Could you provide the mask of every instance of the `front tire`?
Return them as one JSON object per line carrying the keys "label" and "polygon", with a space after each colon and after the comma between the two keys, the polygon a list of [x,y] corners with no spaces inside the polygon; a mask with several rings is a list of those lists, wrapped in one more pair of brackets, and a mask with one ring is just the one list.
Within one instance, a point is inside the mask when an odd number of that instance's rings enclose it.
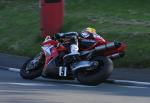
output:
{"label": "front tire", "polygon": [[113,64],[112,60],[107,57],[100,57],[95,59],[94,60],[94,61],[98,61],[99,63],[99,64],[96,68],[95,70],[90,71],[84,70],[82,71],[78,71],[77,75],[77,79],[81,84],[90,85],[97,85],[103,82],[109,77],[113,70]]}
{"label": "front tire", "polygon": [[31,59],[29,60],[23,64],[23,65],[20,71],[20,75],[23,79],[27,79],[31,80],[36,78],[40,76],[41,76],[42,71],[43,67],[44,66],[40,64],[39,63],[37,67],[32,70],[26,70],[27,66],[33,59]]}

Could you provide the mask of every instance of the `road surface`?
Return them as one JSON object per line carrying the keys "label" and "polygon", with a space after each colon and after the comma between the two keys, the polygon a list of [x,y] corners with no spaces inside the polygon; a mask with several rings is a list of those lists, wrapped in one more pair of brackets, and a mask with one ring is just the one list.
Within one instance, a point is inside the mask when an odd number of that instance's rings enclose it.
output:
{"label": "road surface", "polygon": [[13,72],[5,70],[0,69],[0,103],[150,103],[150,88],[148,87],[125,86],[123,85],[109,84],[105,83],[97,86],[90,86],[82,85],[75,81],[62,81],[52,80],[48,79],[38,78],[34,80],[25,80],[20,77],[18,72]]}

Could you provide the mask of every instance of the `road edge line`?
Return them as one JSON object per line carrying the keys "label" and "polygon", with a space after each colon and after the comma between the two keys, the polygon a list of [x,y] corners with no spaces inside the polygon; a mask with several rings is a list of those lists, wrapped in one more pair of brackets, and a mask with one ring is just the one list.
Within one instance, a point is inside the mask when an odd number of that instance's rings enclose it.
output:
{"label": "road edge line", "polygon": [[14,68],[2,66],[0,66],[1,69],[10,71],[15,72],[20,72],[20,69],[18,68]]}
{"label": "road edge line", "polygon": [[104,83],[115,84],[122,85],[133,86],[146,87],[150,87],[150,82],[144,82],[138,81],[124,80],[118,80],[110,79],[108,80]]}

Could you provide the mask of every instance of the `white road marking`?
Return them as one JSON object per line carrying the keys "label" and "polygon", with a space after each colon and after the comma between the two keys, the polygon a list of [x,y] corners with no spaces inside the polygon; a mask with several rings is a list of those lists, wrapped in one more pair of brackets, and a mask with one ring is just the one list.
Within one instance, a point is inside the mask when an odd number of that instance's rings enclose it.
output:
{"label": "white road marking", "polygon": [[13,68],[2,66],[0,66],[1,69],[2,67],[2,69],[11,71],[16,72],[20,72],[20,69],[18,68]]}
{"label": "white road marking", "polygon": [[56,85],[50,84],[38,83],[8,83],[14,85],[29,86],[54,86]]}
{"label": "white road marking", "polygon": [[20,69],[14,68],[10,68],[7,70],[15,72],[20,72]]}
{"label": "white road marking", "polygon": [[136,81],[124,80],[115,80],[115,82],[121,82],[128,83],[141,84],[146,85],[150,85],[150,83],[148,82],[144,82]]}
{"label": "white road marking", "polygon": [[142,82],[138,81],[124,80],[110,80],[109,79],[110,83],[114,84],[118,84],[130,86],[145,87],[150,87],[150,82]]}
{"label": "white road marking", "polygon": [[142,87],[138,86],[120,86],[122,87],[133,88],[137,89],[135,88],[140,88],[138,89],[142,88],[140,89],[145,88],[150,88],[148,87],[144,87],[140,86]]}
{"label": "white road marking", "polygon": [[97,86],[91,86],[85,85],[81,85],[73,84],[75,85],[71,84],[65,84],[67,85],[77,87],[81,87],[85,88],[90,87],[99,87]]}
{"label": "white road marking", "polygon": [[1,82],[0,84],[3,85],[14,85],[27,86],[57,86],[53,84],[49,84],[39,83],[21,83],[17,82],[19,83],[15,82],[14,83],[12,82]]}

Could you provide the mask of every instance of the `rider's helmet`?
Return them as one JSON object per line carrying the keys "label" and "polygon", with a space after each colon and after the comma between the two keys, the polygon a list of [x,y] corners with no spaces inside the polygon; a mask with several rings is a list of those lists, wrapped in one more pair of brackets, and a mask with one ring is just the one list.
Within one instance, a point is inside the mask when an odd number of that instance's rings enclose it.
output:
{"label": "rider's helmet", "polygon": [[81,33],[81,36],[84,38],[88,38],[94,35],[95,33],[96,35],[96,29],[89,27],[84,29],[83,29]]}

